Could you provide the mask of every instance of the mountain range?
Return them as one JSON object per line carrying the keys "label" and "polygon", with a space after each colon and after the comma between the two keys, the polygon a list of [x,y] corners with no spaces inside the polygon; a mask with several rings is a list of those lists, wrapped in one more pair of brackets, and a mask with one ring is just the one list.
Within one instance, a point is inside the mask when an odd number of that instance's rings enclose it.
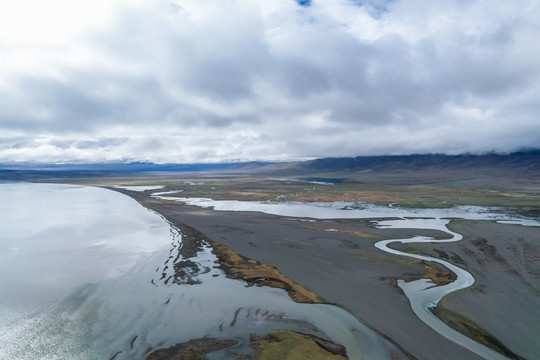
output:
{"label": "mountain range", "polygon": [[296,174],[351,172],[404,172],[434,170],[460,170],[502,172],[513,172],[533,174],[540,174],[540,150],[531,150],[505,154],[497,154],[493,153],[480,155],[466,154],[457,155],[429,154],[366,156],[331,158],[319,158],[305,161],[285,162],[256,162],[209,163],[187,164],[159,164],[140,162],[127,163],[83,164],[0,164],[0,171],[5,172],[33,171],[42,172],[83,172],[87,173],[120,172],[225,172],[262,174],[269,173]]}

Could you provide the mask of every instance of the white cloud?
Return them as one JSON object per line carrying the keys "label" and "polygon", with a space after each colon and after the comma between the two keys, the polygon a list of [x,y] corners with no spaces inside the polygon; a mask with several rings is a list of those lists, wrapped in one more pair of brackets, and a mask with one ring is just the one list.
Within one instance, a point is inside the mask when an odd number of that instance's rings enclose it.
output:
{"label": "white cloud", "polygon": [[0,135],[0,162],[25,161],[125,161],[189,162],[240,159],[282,160],[318,156],[349,156],[387,153],[508,151],[540,144],[539,115],[539,47],[535,45],[540,34],[540,7],[535,0],[504,2],[451,0],[440,3],[426,0],[365,1],[341,0],[313,0],[310,7],[302,7],[292,0],[223,0],[51,1],[0,2]]}

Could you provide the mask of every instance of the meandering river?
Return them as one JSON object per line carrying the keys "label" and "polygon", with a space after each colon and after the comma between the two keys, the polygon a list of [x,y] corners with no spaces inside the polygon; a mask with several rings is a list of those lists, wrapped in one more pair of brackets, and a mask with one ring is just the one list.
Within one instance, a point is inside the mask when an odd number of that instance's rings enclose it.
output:
{"label": "meandering river", "polygon": [[456,280],[450,284],[437,286],[429,279],[421,279],[408,282],[398,281],[398,286],[402,289],[409,300],[414,313],[425,323],[444,337],[487,359],[507,359],[506,357],[452,329],[434,315],[429,309],[437,306],[442,297],[455,291],[469,287],[475,282],[473,275],[463,269],[448,262],[428,256],[403,252],[387,247],[393,243],[449,242],[462,240],[461,234],[448,230],[447,225],[452,217],[471,220],[493,220],[505,223],[519,224],[527,226],[540,226],[538,221],[505,214],[504,209],[473,206],[464,206],[441,209],[411,209],[360,203],[335,202],[331,203],[302,203],[262,202],[227,200],[214,200],[206,198],[183,198],[158,195],[153,196],[157,198],[183,202],[190,205],[212,208],[217,211],[254,211],[283,216],[323,219],[338,219],[343,218],[370,219],[398,218],[391,220],[374,220],[375,225],[379,227],[441,230],[449,234],[451,238],[442,240],[429,237],[417,236],[412,238],[384,240],[378,242],[374,245],[383,251],[397,255],[410,257],[428,261],[433,261],[443,265],[456,274]]}
{"label": "meandering river", "polygon": [[436,229],[449,233],[453,238],[442,240],[438,240],[431,237],[417,236],[412,238],[384,240],[374,243],[376,247],[384,251],[394,254],[438,263],[443,265],[456,274],[456,280],[449,284],[436,286],[430,279],[422,279],[406,282],[398,279],[398,285],[409,299],[413,311],[421,320],[444,337],[487,359],[500,360],[508,358],[474,341],[448,326],[433,314],[430,309],[436,307],[443,296],[458,290],[464,289],[474,284],[475,280],[473,276],[465,270],[446,261],[423,255],[401,252],[387,246],[393,243],[452,242],[462,240],[462,235],[449,230],[446,226],[450,221],[443,219],[403,219],[397,220],[378,221],[377,226],[382,227],[427,229]]}

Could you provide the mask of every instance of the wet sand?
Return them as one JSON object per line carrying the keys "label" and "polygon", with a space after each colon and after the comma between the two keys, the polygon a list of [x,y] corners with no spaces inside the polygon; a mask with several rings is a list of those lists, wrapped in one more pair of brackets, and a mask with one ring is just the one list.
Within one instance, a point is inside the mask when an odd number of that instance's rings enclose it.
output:
{"label": "wet sand", "polygon": [[[127,193],[147,207],[162,214],[173,223],[181,223],[192,227],[211,239],[230,248],[241,255],[275,268],[307,289],[317,294],[330,303],[334,303],[350,311],[367,325],[392,341],[410,358],[425,359],[481,359],[476,355],[442,337],[418,319],[411,309],[408,300],[395,285],[395,279],[405,277],[416,278],[431,271],[421,261],[391,255],[380,251],[372,245],[381,239],[405,237],[414,234],[446,238],[447,234],[438,231],[420,230],[375,229],[368,220],[313,220],[305,221],[260,213],[242,212],[220,212],[149,198],[147,193]],[[325,231],[333,228],[339,231]]]}

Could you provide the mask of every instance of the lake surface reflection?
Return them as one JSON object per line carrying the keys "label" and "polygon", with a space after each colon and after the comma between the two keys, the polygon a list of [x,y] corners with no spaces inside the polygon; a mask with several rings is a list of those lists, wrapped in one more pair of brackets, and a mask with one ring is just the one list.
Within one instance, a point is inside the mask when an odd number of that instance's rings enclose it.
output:
{"label": "lake surface reflection", "polygon": [[[214,354],[213,359],[231,358],[231,354],[248,354],[247,338],[251,332],[262,335],[278,328],[322,334],[345,346],[351,359],[387,359],[392,347],[386,340],[367,328],[349,313],[339,307],[321,304],[311,305],[294,303],[283,290],[269,288],[247,287],[242,281],[227,279],[215,263],[216,258],[207,244],[202,243],[188,259],[182,255],[182,234],[154,212],[149,211],[128,197],[105,189],[67,185],[4,183],[0,185],[0,280],[3,286],[0,301],[0,359],[124,359],[143,358],[150,350],[206,336],[237,339],[240,345]],[[180,262],[188,265],[179,273],[173,265]]]}

